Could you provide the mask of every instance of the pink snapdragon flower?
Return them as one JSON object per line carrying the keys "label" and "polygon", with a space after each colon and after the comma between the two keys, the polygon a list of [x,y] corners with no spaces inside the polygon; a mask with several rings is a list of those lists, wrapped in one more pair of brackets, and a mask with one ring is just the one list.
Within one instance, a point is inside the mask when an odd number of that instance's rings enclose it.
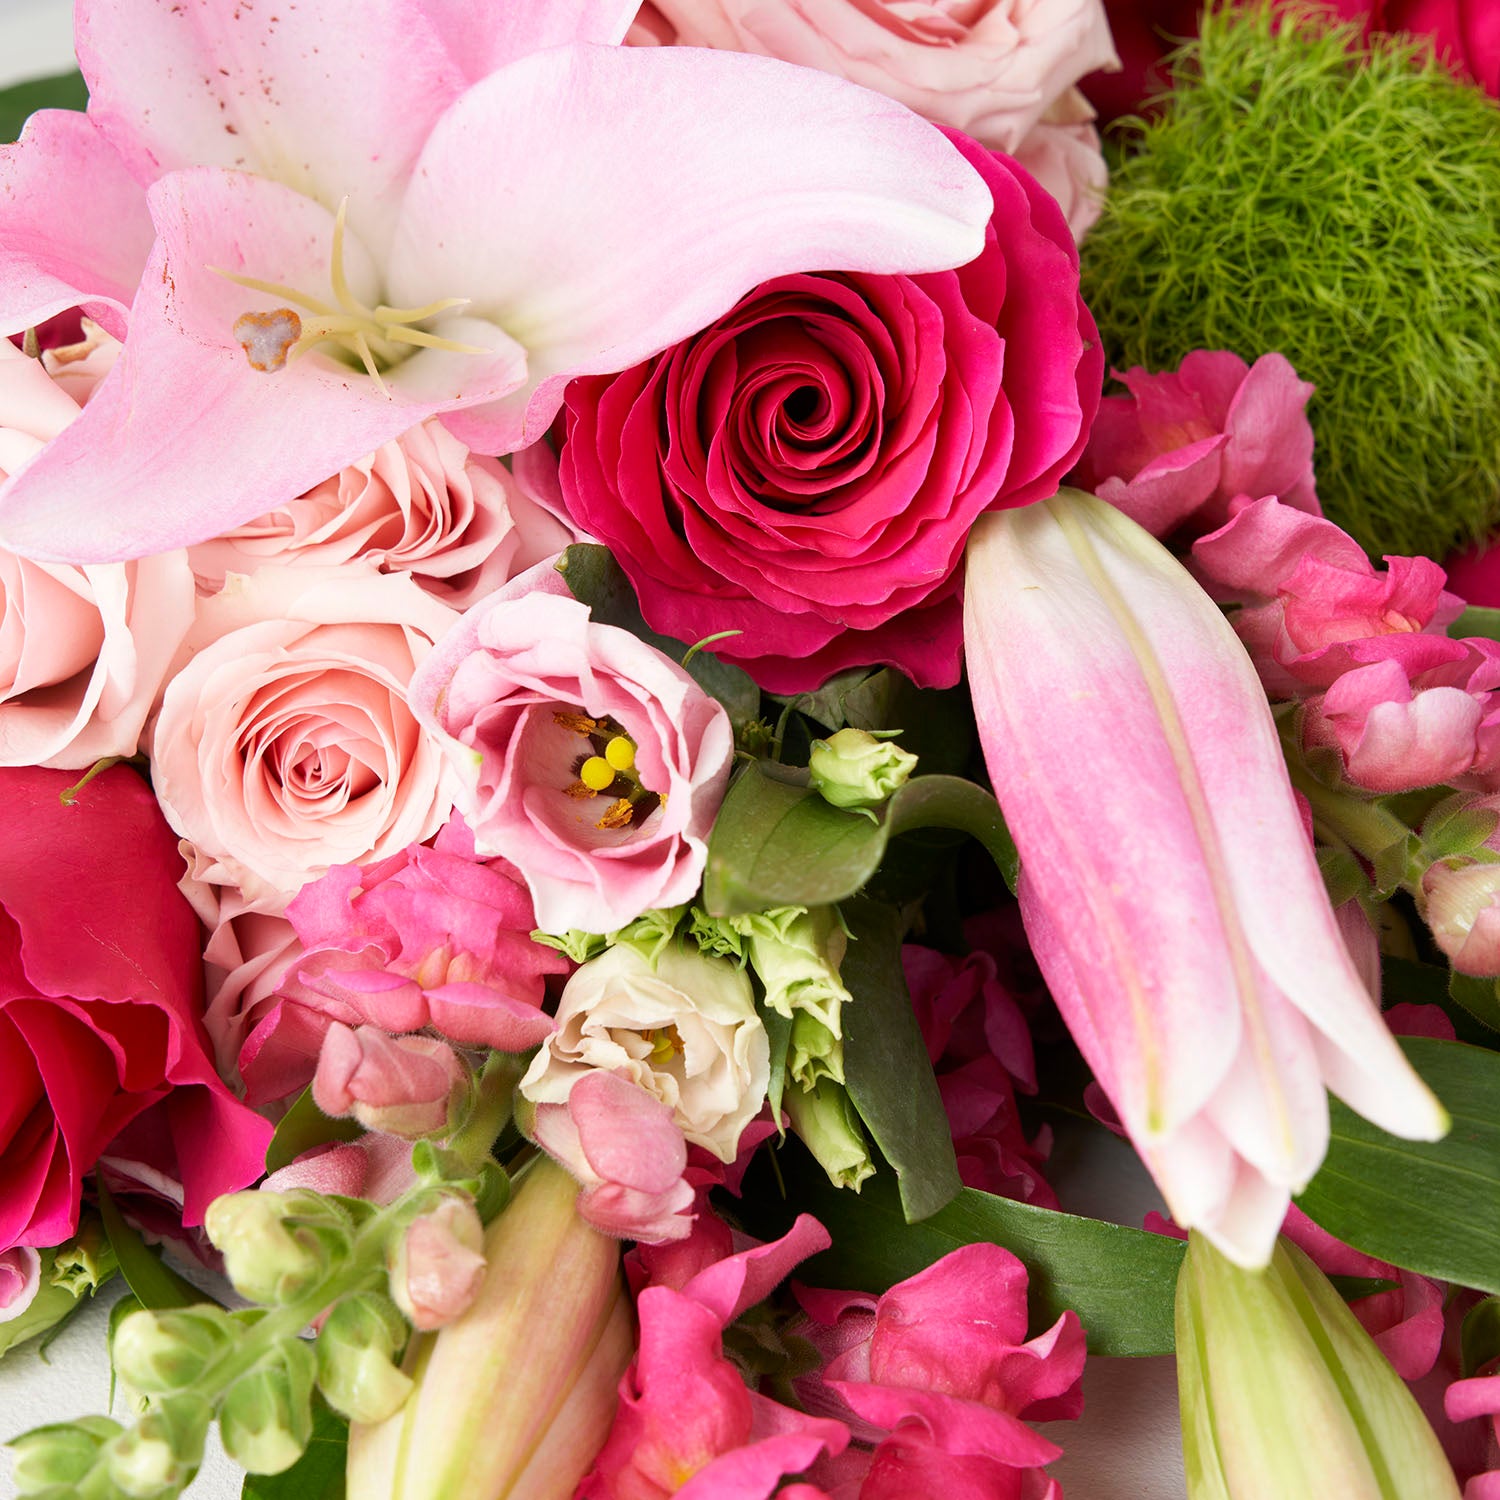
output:
{"label": "pink snapdragon flower", "polygon": [[619,48],[636,0],[547,1],[497,8],[481,0],[335,0],[277,8],[214,0],[185,5],[80,0],[76,48],[91,91],[88,117],[43,111],[0,160],[7,214],[0,232],[0,331],[17,331],[79,304],[126,341],[121,359],[79,421],[7,487],[0,505],[0,539],[29,555],[94,560],[151,553],[215,536],[291,499],[433,415],[479,452],[509,452],[544,434],[573,375],[625,368],[701,327],[766,277],[814,267],[923,272],[961,263],[977,252],[990,203],[974,173],[925,121],[839,79],[757,58],[687,49]]}
{"label": "pink snapdragon flower", "polygon": [[250,1033],[238,1058],[251,1100],[282,1098],[310,1080],[330,1025],[373,1026],[394,1035],[430,1028],[458,1044],[526,1052],[552,1031],[554,1025],[541,1009],[546,976],[567,971],[568,960],[529,937],[535,924],[529,896],[505,860],[480,858],[462,819],[452,819],[430,846],[414,845],[370,866],[341,865],[303,889],[286,911],[301,947],[276,985],[277,999]]}
{"label": "pink snapdragon flower", "polygon": [[1073,482],[1114,505],[1160,539],[1185,529],[1200,535],[1224,524],[1232,501],[1240,495],[1272,495],[1299,511],[1320,515],[1313,479],[1313,433],[1304,410],[1314,387],[1300,379],[1282,354],[1264,354],[1251,366],[1228,351],[1196,351],[1187,355],[1177,371],[1153,374],[1138,366],[1119,376],[1131,394],[1104,398]]}
{"label": "pink snapdragon flower", "polygon": [[432,1331],[454,1321],[468,1309],[477,1297],[487,1269],[483,1251],[484,1227],[471,1199],[461,1196],[448,1196],[428,1212],[411,1221],[388,1260],[391,1295],[406,1318],[418,1331]]}
{"label": "pink snapdragon flower", "polygon": [[335,1020],[325,1033],[312,1085],[313,1099],[322,1112],[331,1117],[353,1117],[370,1130],[412,1139],[447,1133],[456,1124],[468,1097],[472,1075],[452,1047],[438,1038],[420,1035],[392,1036],[372,1025],[350,1028]]}

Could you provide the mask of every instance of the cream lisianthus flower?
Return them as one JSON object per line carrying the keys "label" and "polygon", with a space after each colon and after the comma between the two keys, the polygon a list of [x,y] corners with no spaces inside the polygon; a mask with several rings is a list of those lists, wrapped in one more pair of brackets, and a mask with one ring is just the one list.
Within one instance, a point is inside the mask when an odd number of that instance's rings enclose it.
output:
{"label": "cream lisianthus flower", "polygon": [[631,948],[618,945],[582,966],[565,986],[556,1018],[559,1027],[537,1054],[519,1087],[524,1097],[536,1104],[565,1103],[575,1083],[591,1070],[603,1069],[641,1086],[669,1107],[686,1141],[705,1148],[724,1161],[733,1161],[741,1132],[763,1105],[769,1077],[769,1043],[756,1011],[749,978],[731,962],[673,948],[663,953],[655,966]]}

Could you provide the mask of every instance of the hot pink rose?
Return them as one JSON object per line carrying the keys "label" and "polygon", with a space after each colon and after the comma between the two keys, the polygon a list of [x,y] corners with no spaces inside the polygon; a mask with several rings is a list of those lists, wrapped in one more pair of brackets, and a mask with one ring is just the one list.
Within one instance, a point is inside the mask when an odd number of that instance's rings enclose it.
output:
{"label": "hot pink rose", "polygon": [[1080,243],[1101,214],[1108,185],[1108,170],[1102,155],[1092,107],[1076,87],[1059,96],[1013,152],[1014,158],[1058,201],[1075,241]]}
{"label": "hot pink rose", "polygon": [[421,728],[407,703],[406,689],[414,669],[457,616],[405,577],[380,574],[365,565],[338,569],[264,567],[201,603],[187,643],[191,655],[168,685],[153,732],[151,757],[156,790],[169,821],[193,847],[194,878],[239,888],[256,911],[280,912],[300,888],[333,865],[382,858],[434,834],[451,811],[451,785],[438,741]]}
{"label": "hot pink rose", "polygon": [[418,426],[279,509],[187,551],[200,589],[216,592],[229,572],[251,573],[263,563],[336,565],[362,558],[387,572],[404,571],[441,601],[461,610],[568,543],[572,535],[496,460],[473,454],[435,419]]}
{"label": "hot pink rose", "polygon": [[651,627],[690,643],[725,629],[741,633],[715,643],[716,655],[741,663],[771,691],[800,692],[846,667],[885,661],[926,686],[957,682],[962,646],[960,565],[969,528],[981,512],[1049,497],[1080,452],[1098,399],[1103,359],[1094,325],[1078,294],[1076,254],[1057,205],[1009,161],[957,136],[954,141],[983,176],[996,202],[983,253],[959,270],[923,276],[795,275],[768,281],[705,331],[622,375],[575,380],[567,393],[568,437],[560,459],[564,494],[573,520],[608,545],[629,575]]}
{"label": "hot pink rose", "polygon": [[[675,29],[677,44],[755,52],[829,72],[886,94],[933,121],[958,128],[992,148],[1013,152],[1050,104],[1086,72],[1117,65],[1102,0],[816,0],[655,0],[654,14]],[[652,25],[649,40],[661,40],[661,27]]]}
{"label": "hot pink rose", "polygon": [[[0,765],[43,765],[75,769],[107,756],[133,756],[174,654],[192,619],[192,586],[185,555],[179,551],[124,564],[78,566],[33,562],[0,549]],[[118,345],[100,346],[98,330],[90,343],[47,355],[46,362],[25,357],[9,340],[0,339],[0,483],[27,462],[74,419],[100,373],[100,357],[111,358]],[[70,371],[65,382],[49,374],[49,369]]]}
{"label": "hot pink rose", "polygon": [[176,886],[183,860],[148,787],[132,770],[113,768],[91,782],[70,808],[58,796],[75,778],[66,773],[29,768],[0,771],[0,971],[0,1246],[59,1244],[76,1228],[83,1176],[127,1124],[159,1104],[177,1155],[170,1168],[184,1189],[183,1218],[195,1224],[214,1195],[242,1187],[259,1175],[271,1126],[233,1098],[214,1070],[201,1022],[202,996],[198,923]]}
{"label": "hot pink rose", "polygon": [[[481,853],[501,854],[516,866],[532,892],[538,925],[547,931],[612,931],[652,908],[687,902],[698,889],[706,857],[706,839],[727,784],[734,739],[726,712],[679,666],[626,631],[591,621],[587,608],[570,597],[554,568],[540,567],[466,613],[412,680],[412,700],[426,727],[443,736],[464,780],[459,803]],[[603,760],[607,750],[623,762],[613,781],[595,793],[580,777],[585,762]]]}

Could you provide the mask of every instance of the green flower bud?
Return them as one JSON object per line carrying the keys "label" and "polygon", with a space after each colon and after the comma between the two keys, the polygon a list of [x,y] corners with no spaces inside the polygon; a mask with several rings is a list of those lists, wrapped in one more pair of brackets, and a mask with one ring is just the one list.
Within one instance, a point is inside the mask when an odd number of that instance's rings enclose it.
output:
{"label": "green flower bud", "polygon": [[158,1395],[188,1389],[234,1341],[233,1326],[223,1310],[209,1303],[194,1307],[157,1312],[139,1309],[127,1315],[114,1330],[110,1351],[115,1369],[120,1378],[145,1395]]}
{"label": "green flower bud", "polygon": [[317,1381],[330,1405],[354,1422],[373,1423],[385,1420],[403,1406],[413,1381],[396,1367],[392,1360],[407,1339],[407,1324],[390,1298],[375,1292],[343,1299],[333,1309],[321,1329],[316,1345]]}
{"label": "green flower bud", "polygon": [[53,1283],[51,1272],[55,1263],[53,1250],[42,1250],[38,1252],[20,1251],[22,1255],[35,1253],[39,1260],[38,1284],[34,1293],[22,1311],[0,1323],[0,1356],[17,1345],[54,1327],[74,1311],[78,1303],[78,1296],[70,1290]]}
{"label": "green flower bud", "polygon": [[688,935],[701,951],[710,956],[725,958],[743,966],[747,960],[744,937],[727,921],[713,917],[696,905],[690,909]]}
{"label": "green flower bud", "polygon": [[812,1014],[803,1010],[795,1016],[790,1036],[789,1071],[794,1081],[805,1089],[814,1088],[824,1077],[838,1084],[844,1083],[842,1040]]}
{"label": "green flower bud", "polygon": [[791,1120],[792,1127],[824,1169],[832,1183],[837,1187],[857,1189],[875,1170],[863,1129],[844,1087],[825,1079],[811,1090],[789,1089],[783,1097],[783,1106]]}
{"label": "green flower bud", "polygon": [[312,1395],[317,1373],[317,1358],[311,1345],[299,1339],[284,1340],[247,1373],[239,1377],[227,1390],[219,1410],[220,1435],[227,1454],[250,1473],[278,1474],[295,1463],[309,1444],[312,1426]]}
{"label": "green flower bud", "polygon": [[69,1241],[56,1249],[51,1275],[52,1283],[78,1299],[86,1293],[91,1294],[113,1277],[118,1271],[118,1260],[97,1214],[87,1213],[81,1221],[78,1233]]}
{"label": "green flower bud", "polygon": [[599,955],[610,945],[606,935],[589,933],[575,928],[560,934],[547,933],[538,929],[529,934],[533,941],[561,952],[576,963],[582,964]]}
{"label": "green flower bud", "polygon": [[305,1189],[285,1194],[254,1190],[221,1196],[210,1205],[203,1224],[209,1237],[224,1256],[226,1271],[236,1290],[251,1301],[272,1306],[294,1300],[322,1279],[346,1257],[351,1245],[350,1221],[331,1200]]}
{"label": "green flower bud", "polygon": [[765,1005],[789,1019],[804,1011],[822,1024],[836,1038],[841,1036],[840,1010],[850,997],[839,975],[848,940],[834,907],[820,906],[809,909],[793,907],[728,919],[728,924],[745,937],[750,963],[765,988]]}
{"label": "green flower bud", "polygon": [[1337,1496],[1339,1500],[1458,1500],[1459,1490],[1440,1444],[1408,1389],[1321,1272],[1290,1241],[1280,1240],[1270,1265],[1260,1272],[1240,1269],[1194,1233],[1179,1276],[1176,1306],[1176,1340],[1185,1468],[1189,1500],[1283,1500],[1303,1496]]}
{"label": "green flower bud", "polygon": [[810,784],[830,803],[844,809],[866,810],[885,801],[905,784],[918,761],[916,756],[864,730],[845,727],[829,738],[812,743],[809,765]]}
{"label": "green flower bud", "polygon": [[120,1424],[106,1417],[93,1416],[66,1423],[53,1424],[33,1429],[12,1440],[8,1445],[12,1454],[12,1476],[20,1496],[40,1496],[52,1493],[73,1494],[94,1465],[102,1447],[122,1432]]}
{"label": "green flower bud", "polygon": [[191,1481],[202,1461],[204,1442],[212,1415],[211,1406],[200,1396],[185,1394],[168,1397],[147,1411],[134,1426],[109,1441],[100,1454],[112,1485],[133,1500],[152,1500],[175,1495]]}
{"label": "green flower bud", "polygon": [[673,939],[687,907],[678,906],[671,908],[649,910],[634,921],[610,935],[610,943],[632,947],[654,966]]}

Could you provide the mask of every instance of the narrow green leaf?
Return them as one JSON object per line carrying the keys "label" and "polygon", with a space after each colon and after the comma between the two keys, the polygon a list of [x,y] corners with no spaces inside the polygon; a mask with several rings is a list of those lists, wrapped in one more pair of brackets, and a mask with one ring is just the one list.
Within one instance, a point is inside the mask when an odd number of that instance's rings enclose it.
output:
{"label": "narrow green leaf", "polygon": [[137,1231],[126,1223],[104,1185],[96,1180],[100,1217],[126,1283],[141,1305],[151,1310],[182,1307],[213,1300],[164,1264],[157,1249],[147,1246]]}
{"label": "narrow green leaf", "polygon": [[984,1241],[1004,1246],[1021,1259],[1029,1274],[1028,1306],[1032,1334],[1046,1330],[1069,1307],[1079,1314],[1093,1354],[1148,1356],[1173,1352],[1175,1284],[1185,1245],[1177,1239],[1015,1202],[966,1188],[938,1213],[919,1222],[907,1224],[892,1174],[878,1171],[858,1195],[833,1188],[799,1143],[790,1143],[775,1154],[785,1181],[785,1195],[778,1193],[769,1171],[757,1171],[739,1208],[749,1230],[766,1239],[784,1232],[797,1212],[813,1213],[829,1230],[834,1247],[798,1267],[798,1278],[812,1285],[880,1293],[963,1245]]}
{"label": "narrow green leaf", "polygon": [[901,929],[897,911],[880,903],[856,899],[842,907],[852,937],[841,966],[841,976],[853,999],[843,1011],[845,1084],[851,1100],[875,1142],[897,1175],[903,1211],[908,1222],[925,1219],[951,1201],[962,1188],[946,1114],[906,985],[901,963]]}
{"label": "narrow green leaf", "polygon": [[944,828],[969,833],[986,846],[1013,887],[1019,860],[994,797],[975,783],[954,776],[919,776],[908,782],[872,818],[833,807],[792,773],[763,761],[747,768],[730,788],[710,837],[704,892],[705,907],[715,916],[731,916],[779,905],[813,905],[840,901],[857,893],[878,870],[891,838],[919,829]]}
{"label": "narrow green leaf", "polygon": [[767,1088],[767,1099],[773,1121],[781,1121],[781,1104],[786,1084],[788,1065],[788,1052],[792,1027],[792,1018],[761,1005],[758,1011],[766,1031],[770,1052],[770,1071]]}
{"label": "narrow green leaf", "polygon": [[348,1423],[320,1400],[315,1403],[312,1435],[307,1448],[300,1459],[288,1469],[276,1475],[246,1475],[240,1500],[344,1500],[346,1459],[348,1442]]}
{"label": "narrow green leaf", "polygon": [[363,1128],[353,1119],[332,1118],[323,1113],[312,1098],[311,1085],[304,1089],[278,1123],[266,1152],[265,1164],[268,1174],[288,1165],[303,1152],[327,1143],[352,1141],[364,1133]]}
{"label": "narrow green leaf", "polygon": [[1411,1142],[1389,1135],[1331,1098],[1331,1144],[1323,1166],[1297,1202],[1324,1229],[1365,1253],[1422,1274],[1493,1293],[1500,1292],[1500,1053],[1462,1043],[1419,1037],[1400,1038],[1404,1052],[1453,1117],[1451,1131],[1441,1142]]}
{"label": "narrow green leaf", "polygon": [[87,89],[81,74],[75,70],[67,73],[31,80],[0,90],[0,142],[12,142],[18,138],[27,118],[39,109],[48,108],[83,110],[87,103]]}
{"label": "narrow green leaf", "polygon": [[725,707],[736,732],[759,714],[760,689],[744,670],[713,655],[709,649],[696,650],[687,661],[683,660],[696,643],[685,643],[651,630],[646,624],[630,581],[607,548],[594,544],[575,544],[566,549],[557,566],[574,598],[589,606],[593,620],[625,629],[680,664],[711,695]]}
{"label": "narrow green leaf", "polygon": [[1480,637],[1500,641],[1500,609],[1471,605],[1449,627],[1449,636],[1455,638]]}

